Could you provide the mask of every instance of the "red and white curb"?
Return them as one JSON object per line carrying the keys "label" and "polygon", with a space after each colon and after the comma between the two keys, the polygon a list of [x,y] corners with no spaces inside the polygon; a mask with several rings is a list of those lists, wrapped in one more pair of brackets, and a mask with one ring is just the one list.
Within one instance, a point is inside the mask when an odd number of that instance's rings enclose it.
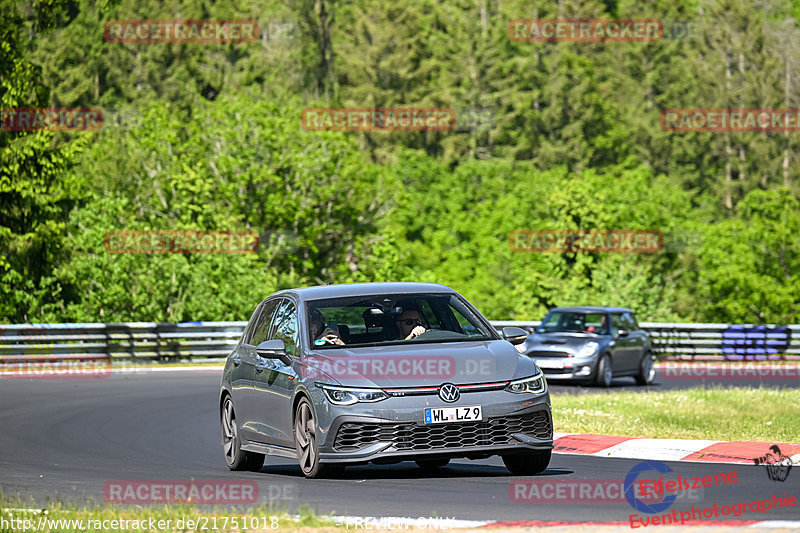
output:
{"label": "red and white curb", "polygon": [[[431,530],[490,528],[553,527],[562,527],[581,528],[595,526],[630,529],[630,523],[626,521],[560,521],[554,520],[492,521],[464,520],[451,518],[423,517],[414,518],[410,517],[371,517],[349,516],[326,517],[335,524],[346,529],[379,530],[409,529],[413,528]],[[755,520],[697,520],[685,522],[679,526],[673,527],[718,527],[743,528],[788,529],[797,530],[800,526],[800,521],[776,520],[759,521]],[[664,527],[660,525],[657,531],[664,531]]]}
{"label": "red and white curb", "polygon": [[667,439],[657,439],[588,434],[554,433],[554,453],[586,455],[605,457],[647,460],[674,461],[686,461],[706,463],[747,464],[754,465],[754,458],[764,456],[773,444],[777,444],[782,454],[789,457],[794,465],[800,464],[800,443],[731,442],[711,440]]}
{"label": "red and white curb", "polygon": [[[657,526],[653,531],[663,531],[670,528],[699,527],[757,528],[774,529],[788,529],[797,530],[800,526],[800,521],[787,521],[783,520],[759,521],[742,520],[720,521],[704,520],[702,521],[687,521],[680,525]],[[623,528],[630,530],[630,523],[626,521],[593,521],[583,522],[561,521],[501,521],[489,523],[479,527],[491,528],[536,527],[584,527],[594,526]]]}

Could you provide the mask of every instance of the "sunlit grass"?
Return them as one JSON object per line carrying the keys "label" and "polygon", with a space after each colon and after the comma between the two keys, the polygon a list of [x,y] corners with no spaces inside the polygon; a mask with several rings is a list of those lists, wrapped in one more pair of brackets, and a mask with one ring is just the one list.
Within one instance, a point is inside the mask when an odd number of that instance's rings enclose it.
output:
{"label": "sunlit grass", "polygon": [[754,389],[740,388],[696,388],[683,390],[648,392],[616,392],[580,395],[555,393],[551,395],[555,431],[657,438],[674,438],[769,442],[797,442],[800,435],[800,417],[797,413],[797,407],[800,403],[800,390],[763,388]]}
{"label": "sunlit grass", "polygon": [[290,515],[285,509],[278,509],[265,505],[243,509],[202,508],[188,504],[139,506],[104,505],[95,503],[80,505],[58,501],[38,506],[29,501],[0,494],[0,533],[25,532],[85,532],[104,531],[129,532],[240,531],[252,531],[335,532],[344,528],[335,526],[332,518],[318,515],[303,506],[297,514]]}

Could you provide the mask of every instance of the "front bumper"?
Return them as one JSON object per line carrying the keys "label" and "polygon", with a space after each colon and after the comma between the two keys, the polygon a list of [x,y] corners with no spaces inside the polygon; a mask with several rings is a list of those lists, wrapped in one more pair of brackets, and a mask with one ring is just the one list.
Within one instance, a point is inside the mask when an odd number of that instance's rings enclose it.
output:
{"label": "front bumper", "polygon": [[[342,415],[335,418],[327,434],[328,438],[320,447],[320,461],[328,463],[361,463],[383,459],[392,460],[412,460],[423,456],[480,458],[499,454],[524,452],[530,450],[547,450],[553,448],[553,427],[549,396],[545,395],[530,400],[518,402],[511,410],[495,405],[484,405],[484,420],[477,422],[460,422],[436,424],[423,424],[420,409],[409,409],[402,417],[394,410],[391,419],[349,415]],[[463,405],[480,404],[468,396]]]}
{"label": "front bumper", "polygon": [[587,380],[592,378],[596,372],[597,358],[586,358],[570,357],[568,358],[534,358],[537,364],[544,374],[547,380]]}

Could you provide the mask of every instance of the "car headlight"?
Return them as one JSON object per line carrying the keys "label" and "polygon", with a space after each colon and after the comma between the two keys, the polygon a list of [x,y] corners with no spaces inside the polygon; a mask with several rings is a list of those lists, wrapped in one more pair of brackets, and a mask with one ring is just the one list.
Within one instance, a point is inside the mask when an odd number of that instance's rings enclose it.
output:
{"label": "car headlight", "polygon": [[577,354],[578,357],[587,357],[593,355],[597,350],[599,343],[595,342],[589,342],[580,349]]}
{"label": "car headlight", "polygon": [[541,372],[534,376],[520,380],[510,382],[508,386],[504,390],[514,393],[526,393],[541,394],[546,390],[547,384],[544,376]]}
{"label": "car headlight", "polygon": [[366,403],[377,402],[389,398],[389,395],[379,389],[364,389],[335,386],[316,383],[315,385],[323,390],[328,400],[335,405],[350,405],[361,402]]}

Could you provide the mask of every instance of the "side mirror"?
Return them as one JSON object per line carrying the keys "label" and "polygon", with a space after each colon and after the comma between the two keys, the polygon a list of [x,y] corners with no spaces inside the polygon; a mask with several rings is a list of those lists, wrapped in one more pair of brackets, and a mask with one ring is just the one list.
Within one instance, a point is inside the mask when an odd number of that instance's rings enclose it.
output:
{"label": "side mirror", "polygon": [[284,362],[289,361],[286,351],[286,347],[284,341],[279,339],[274,339],[261,342],[256,348],[256,353],[260,356],[269,359],[279,359]]}
{"label": "side mirror", "polygon": [[502,328],[502,335],[503,339],[509,342],[514,345],[518,345],[524,343],[528,335],[528,333],[523,329],[518,327],[512,326]]}
{"label": "side mirror", "polygon": [[617,333],[617,336],[620,337],[624,337],[629,335],[630,331],[626,329],[619,329]]}

